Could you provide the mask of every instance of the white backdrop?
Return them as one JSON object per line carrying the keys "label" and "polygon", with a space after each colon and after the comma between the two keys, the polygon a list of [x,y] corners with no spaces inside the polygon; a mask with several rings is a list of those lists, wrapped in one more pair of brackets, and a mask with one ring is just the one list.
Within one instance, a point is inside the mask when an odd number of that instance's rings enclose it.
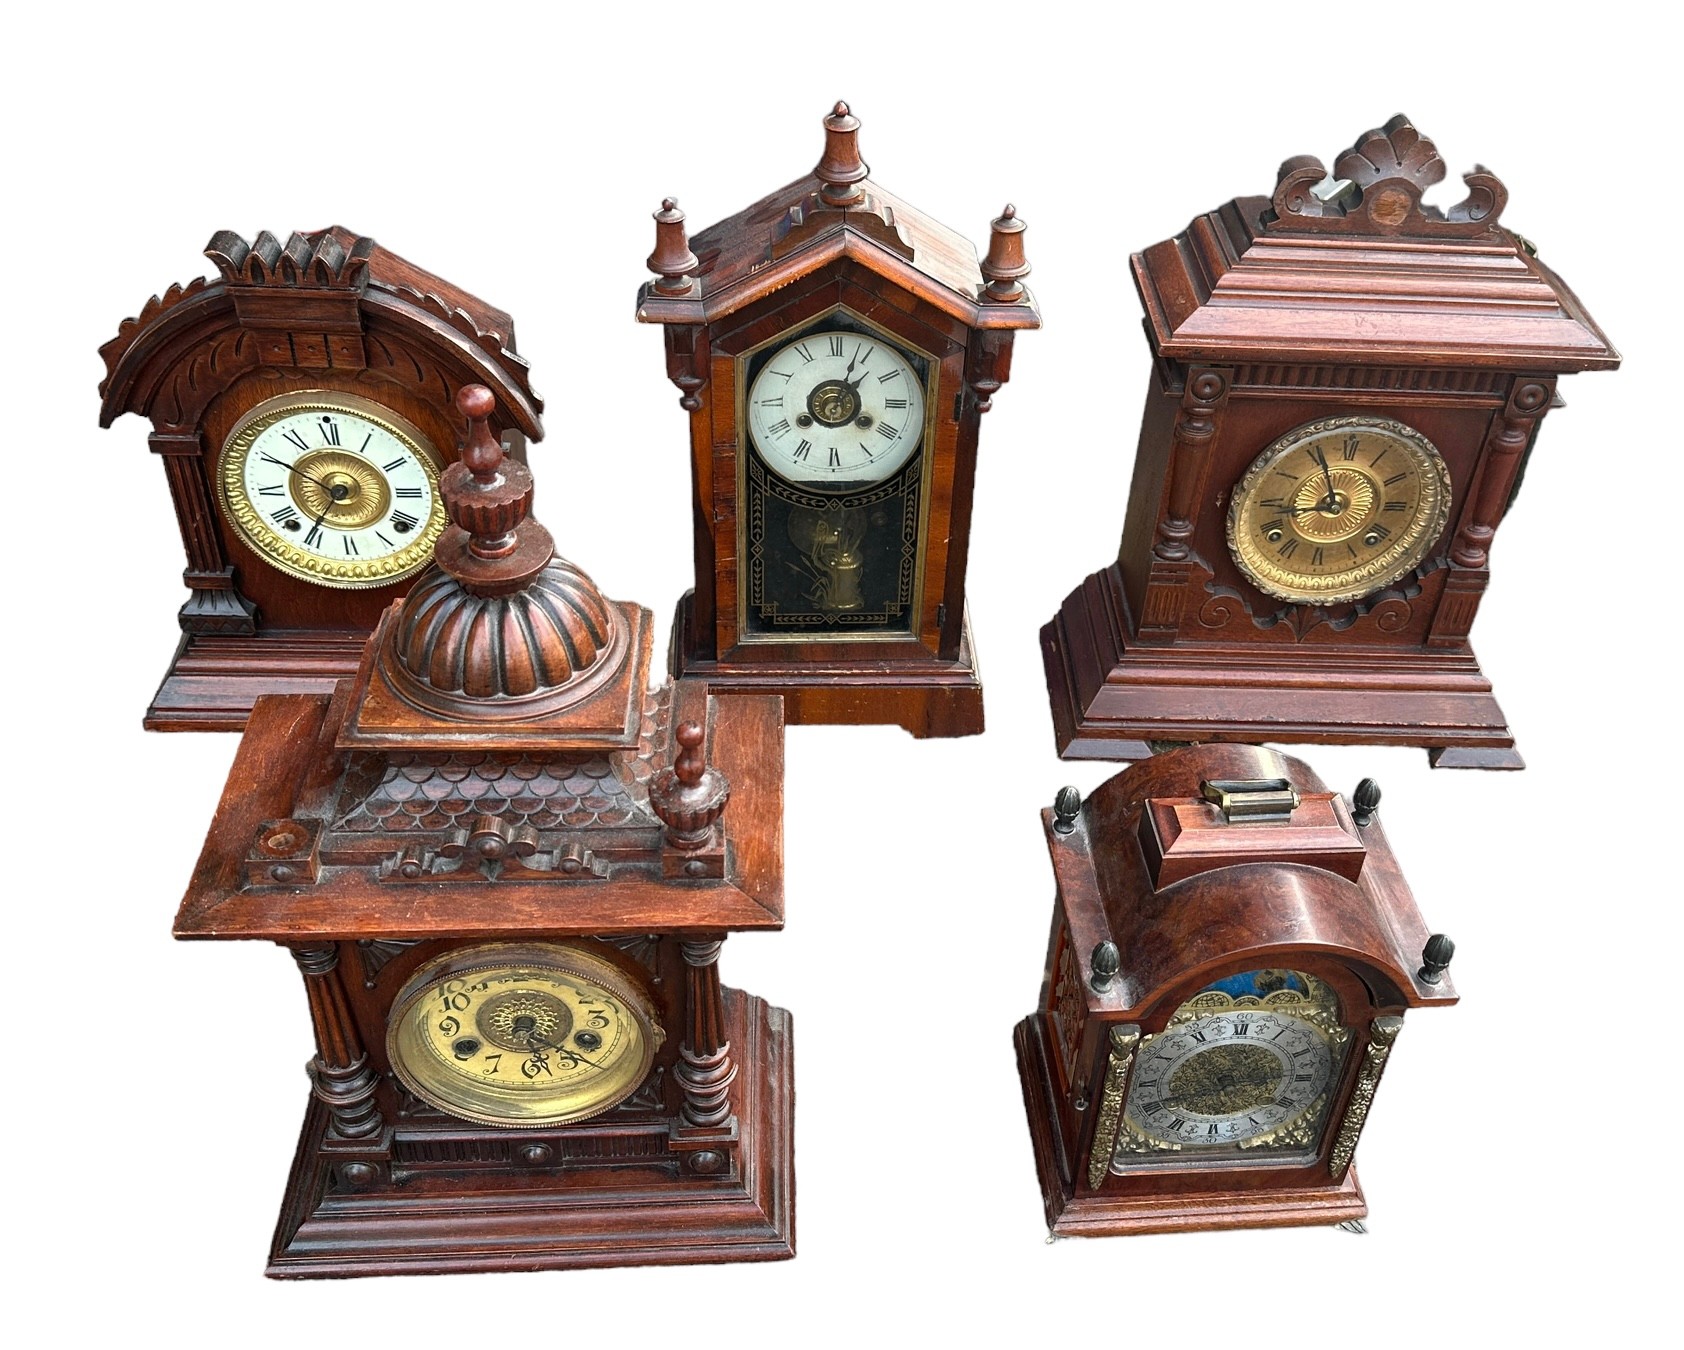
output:
{"label": "white backdrop", "polygon": [[[311,1336],[445,1346],[486,1335],[600,1345],[670,1335],[698,1345],[1183,1342],[1235,1333],[1294,1339],[1337,1325],[1370,1344],[1630,1341],[1654,1307],[1678,1146],[1670,968],[1680,891],[1672,854],[1674,654],[1633,630],[1675,620],[1676,445],[1662,363],[1676,357],[1675,183],[1657,39],[1604,5],[1582,19],[1495,6],[1118,8],[620,6],[609,21],[488,3],[469,7],[133,8],[98,22],[47,6],[20,20],[7,84],[11,575],[7,745],[12,844],[8,1129],[30,1140],[8,1183],[15,1313],[55,1345],[167,1334],[180,1346],[282,1346]],[[172,649],[182,558],[162,473],[137,418],[97,430],[98,346],[156,290],[199,274],[210,233],[348,225],[512,313],[546,407],[538,513],[607,594],[651,605],[664,628],[690,573],[687,432],[656,331],[631,317],[660,196],[674,192],[697,229],[809,169],[821,151],[820,118],[838,96],[852,102],[874,179],[981,242],[1006,199],[1019,205],[1046,329],[1019,338],[1014,378],[984,423],[969,588],[991,728],[981,739],[918,743],[896,729],[795,728],[788,737],[787,931],[727,943],[724,976],[793,1010],[797,1034],[799,1258],[779,1265],[290,1284],[259,1275],[305,1102],[309,1028],[293,962],[264,944],[176,944],[168,930],[236,744],[232,736],[143,735],[139,717]],[[1268,192],[1282,158],[1336,153],[1400,109],[1437,142],[1452,171],[1443,205],[1478,161],[1509,186],[1508,223],[1534,240],[1628,357],[1621,373],[1567,378],[1502,538],[1475,642],[1531,765],[1525,774],[1430,773],[1422,751],[1312,748],[1305,756],[1336,788],[1377,777],[1386,827],[1430,924],[1455,936],[1461,1006],[1411,1016],[1359,1154],[1372,1232],[1315,1230],[1045,1243],[1009,1034],[1036,999],[1052,886],[1036,813],[1065,781],[1091,790],[1110,769],[1055,760],[1036,634],[1067,592],[1115,553],[1149,361],[1125,258],[1235,194]]]}

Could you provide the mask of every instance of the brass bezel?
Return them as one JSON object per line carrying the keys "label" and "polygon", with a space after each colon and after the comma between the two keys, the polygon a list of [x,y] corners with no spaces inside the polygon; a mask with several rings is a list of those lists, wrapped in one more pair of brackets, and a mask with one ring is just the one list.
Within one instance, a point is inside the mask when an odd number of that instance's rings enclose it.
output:
{"label": "brass bezel", "polygon": [[[1226,538],[1231,557],[1244,575],[1263,593],[1292,603],[1323,606],[1354,601],[1389,586],[1419,567],[1428,557],[1448,524],[1452,493],[1449,470],[1437,447],[1423,434],[1395,419],[1363,415],[1319,419],[1299,426],[1273,441],[1251,464],[1234,488],[1226,521]],[[1360,566],[1318,579],[1284,566],[1258,551],[1242,523],[1262,482],[1273,470],[1274,465],[1311,438],[1349,427],[1389,436],[1405,445],[1421,464],[1423,485],[1421,506],[1398,542]],[[1323,586],[1309,584],[1321,581],[1340,584]]]}
{"label": "brass bezel", "polygon": [[[914,353],[926,362],[928,376],[925,391],[924,427],[916,455],[920,457],[917,550],[912,599],[905,628],[864,632],[848,630],[755,633],[747,631],[750,579],[746,564],[737,567],[737,645],[780,645],[809,644],[816,641],[856,643],[920,641],[923,624],[924,595],[935,437],[942,365],[940,357],[877,324],[847,304],[836,304],[822,313],[792,325],[734,357],[734,393],[738,440],[736,477],[737,525],[737,558],[744,561],[749,556],[747,497],[749,455],[754,456],[769,474],[789,483],[757,450],[747,423],[747,371],[754,357],[770,347],[791,341],[794,333],[810,330],[817,332],[825,322],[842,313],[903,353]],[[830,492],[812,488],[817,496],[839,497],[866,491],[881,484]],[[811,485],[789,484],[798,490],[808,490]],[[904,463],[889,479],[906,472]]]}
{"label": "brass bezel", "polygon": [[[226,438],[219,454],[216,476],[219,506],[238,538],[269,565],[290,576],[319,585],[341,589],[363,589],[389,585],[419,573],[432,561],[434,545],[448,522],[439,486],[440,458],[423,433],[404,418],[384,406],[357,395],[317,389],[280,395],[260,402],[243,415]],[[401,549],[382,558],[347,561],[323,557],[299,548],[275,531],[251,502],[245,488],[244,467],[255,438],[277,422],[300,412],[346,413],[374,423],[405,445],[415,456],[427,478],[432,496],[431,512],[424,527]]]}
{"label": "brass bezel", "polygon": [[[535,942],[492,942],[459,948],[428,961],[414,972],[394,999],[388,1017],[386,1053],[393,1073],[411,1093],[449,1115],[480,1124],[509,1129],[544,1128],[586,1120],[613,1108],[643,1085],[665,1036],[650,997],[609,960],[568,944]],[[434,1079],[417,1066],[428,1065],[409,1016],[415,1005],[453,977],[505,967],[539,968],[563,973],[603,989],[623,1006],[641,1038],[637,1054],[621,1062],[607,1079],[589,1085],[590,1091],[581,1105],[534,1111],[538,1105],[494,1090],[492,1085],[464,1076]],[[580,1097],[578,1090],[565,1093],[566,1098]]]}

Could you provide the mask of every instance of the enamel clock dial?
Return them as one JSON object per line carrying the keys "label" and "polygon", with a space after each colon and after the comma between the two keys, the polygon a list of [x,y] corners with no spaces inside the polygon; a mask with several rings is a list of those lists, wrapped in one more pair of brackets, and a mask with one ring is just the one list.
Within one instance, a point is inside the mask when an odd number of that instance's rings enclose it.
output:
{"label": "enamel clock dial", "polygon": [[419,431],[394,413],[364,398],[327,391],[309,391],[266,400],[238,421],[223,448],[217,472],[223,509],[242,540],[267,562],[290,575],[327,587],[362,588],[388,585],[419,572],[431,561],[434,543],[447,522],[438,488],[438,457]]}
{"label": "enamel clock dial", "polygon": [[1143,1039],[1124,1114],[1114,1170],[1139,1164],[1140,1155],[1171,1152],[1202,1156],[1226,1150],[1242,1150],[1252,1156],[1271,1150],[1301,1151],[1317,1143],[1348,1033],[1337,1021],[1336,1003],[1328,987],[1307,974],[1266,969],[1232,977],[1208,988],[1180,1007],[1161,1034]]}
{"label": "enamel clock dial", "polygon": [[420,967],[394,1001],[388,1028],[388,1053],[394,1074],[417,1096],[449,1114],[478,1123],[516,1128],[546,1126],[586,1119],[616,1105],[643,1083],[663,1034],[648,1001],[613,964],[566,945],[498,943],[461,949]]}
{"label": "enamel clock dial", "polygon": [[1427,438],[1399,421],[1375,417],[1342,417],[1305,424],[1279,438],[1252,463],[1234,491],[1227,527],[1229,545],[1238,566],[1261,591],[1294,603],[1322,605],[1352,601],[1397,581],[1424,561],[1444,530],[1450,507],[1450,479],[1444,460]]}
{"label": "enamel clock dial", "polygon": [[757,372],[747,395],[748,424],[753,444],[764,461],[787,481],[825,492],[883,481],[902,467],[916,450],[922,438],[925,406],[921,380],[905,356],[880,338],[860,332],[834,329],[811,333],[779,349]]}

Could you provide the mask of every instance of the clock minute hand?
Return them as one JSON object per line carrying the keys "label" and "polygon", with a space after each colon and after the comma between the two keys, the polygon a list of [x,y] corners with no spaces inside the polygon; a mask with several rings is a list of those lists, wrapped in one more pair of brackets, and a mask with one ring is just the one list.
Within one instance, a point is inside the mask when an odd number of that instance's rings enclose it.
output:
{"label": "clock minute hand", "polygon": [[265,453],[260,453],[259,458],[265,461],[289,471],[324,489],[332,496],[335,490],[333,486],[304,472],[293,465],[277,459]]}
{"label": "clock minute hand", "polygon": [[1324,454],[1319,447],[1312,447],[1311,454],[1323,473],[1328,488],[1326,500],[1329,511],[1336,505],[1337,495],[1329,467]]}

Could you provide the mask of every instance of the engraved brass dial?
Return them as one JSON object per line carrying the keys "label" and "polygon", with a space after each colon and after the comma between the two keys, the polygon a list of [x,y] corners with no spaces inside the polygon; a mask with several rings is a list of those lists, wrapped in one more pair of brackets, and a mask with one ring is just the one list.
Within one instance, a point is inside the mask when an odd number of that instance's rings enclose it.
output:
{"label": "engraved brass dial", "polygon": [[271,565],[289,574],[328,587],[357,588],[389,585],[421,570],[431,561],[434,543],[447,522],[439,492],[437,456],[420,432],[401,417],[365,398],[328,391],[307,391],[266,400],[249,411],[232,430],[220,455],[218,480],[223,511],[242,540]]}
{"label": "engraved brass dial", "polygon": [[1342,417],[1300,426],[1274,442],[1253,462],[1234,490],[1227,525],[1229,547],[1238,566],[1259,589],[1276,598],[1303,604],[1331,604],[1352,601],[1395,582],[1423,562],[1444,530],[1450,507],[1450,478],[1442,457],[1427,438],[1399,421],[1372,417]]}
{"label": "engraved brass dial", "polygon": [[1324,983],[1298,971],[1260,970],[1229,978],[1191,998],[1178,1009],[1161,1033],[1142,1039],[1131,1077],[1114,1167],[1139,1166],[1141,1154],[1184,1153],[1203,1155],[1228,1148],[1252,1156],[1271,1150],[1299,1151],[1317,1144],[1350,1033],[1338,1022],[1336,998]]}
{"label": "engraved brass dial", "polygon": [[448,1113],[478,1123],[516,1128],[556,1125],[596,1115],[628,1097],[644,1080],[664,1035],[648,1000],[615,965],[586,951],[562,944],[492,943],[457,950],[422,966],[400,990],[389,1017],[387,1047],[393,1073],[417,1096]]}

